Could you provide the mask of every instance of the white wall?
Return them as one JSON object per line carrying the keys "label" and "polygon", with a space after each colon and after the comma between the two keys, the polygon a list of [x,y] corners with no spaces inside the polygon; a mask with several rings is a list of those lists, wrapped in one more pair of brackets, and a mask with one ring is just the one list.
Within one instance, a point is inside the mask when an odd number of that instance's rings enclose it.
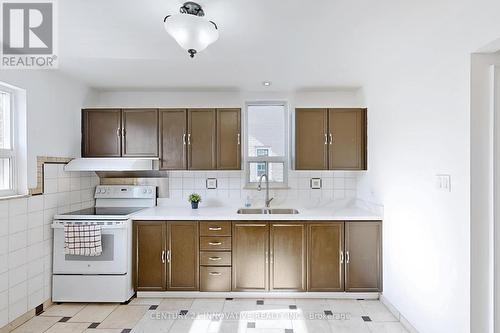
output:
{"label": "white wall", "polygon": [[493,114],[491,106],[491,77],[493,64],[500,64],[500,54],[473,54],[471,58],[471,122],[470,126],[471,134],[471,326],[479,332],[492,332],[491,327],[493,316],[492,308],[493,298],[492,272],[493,254],[493,244],[492,240],[493,234],[493,161],[492,157],[493,149]]}
{"label": "white wall", "polygon": [[27,166],[28,178],[28,187],[36,187],[36,156],[73,157],[80,156],[81,139],[81,109],[85,104],[87,99],[91,99],[92,91],[82,83],[54,71],[32,70],[2,70],[0,74],[0,81],[13,85],[26,90],[27,98],[27,130],[28,136],[27,140],[28,154]]}
{"label": "white wall", "polygon": [[343,107],[357,107],[364,106],[364,101],[359,89],[337,90],[319,92],[311,92],[279,93],[275,92],[265,93],[244,93],[236,91],[170,91],[132,91],[126,90],[122,91],[118,90],[114,91],[97,91],[94,102],[92,106],[99,107],[239,107],[243,108],[246,101],[274,100],[279,101],[285,100],[289,102],[290,108],[299,107],[322,107],[326,106]]}

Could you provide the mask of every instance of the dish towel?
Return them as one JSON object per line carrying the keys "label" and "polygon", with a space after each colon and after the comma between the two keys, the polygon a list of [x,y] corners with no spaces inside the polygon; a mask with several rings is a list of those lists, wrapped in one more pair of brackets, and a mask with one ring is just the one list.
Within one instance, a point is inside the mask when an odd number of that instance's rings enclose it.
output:
{"label": "dish towel", "polygon": [[64,226],[65,246],[64,244],[65,254],[71,255],[90,256],[99,256],[102,254],[101,233],[101,226],[92,224],[88,225],[73,225],[65,224]]}

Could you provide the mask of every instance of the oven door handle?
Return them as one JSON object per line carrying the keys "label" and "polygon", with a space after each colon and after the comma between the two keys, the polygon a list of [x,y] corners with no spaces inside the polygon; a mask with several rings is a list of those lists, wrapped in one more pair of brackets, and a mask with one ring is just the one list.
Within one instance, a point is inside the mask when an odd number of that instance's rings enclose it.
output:
{"label": "oven door handle", "polygon": [[[112,225],[102,225],[96,224],[102,227],[101,228],[102,231],[112,229],[124,229],[126,228],[126,224]],[[63,229],[64,227],[64,225],[59,223],[54,223],[50,226],[54,229]],[[70,224],[70,225],[78,226],[83,224]]]}

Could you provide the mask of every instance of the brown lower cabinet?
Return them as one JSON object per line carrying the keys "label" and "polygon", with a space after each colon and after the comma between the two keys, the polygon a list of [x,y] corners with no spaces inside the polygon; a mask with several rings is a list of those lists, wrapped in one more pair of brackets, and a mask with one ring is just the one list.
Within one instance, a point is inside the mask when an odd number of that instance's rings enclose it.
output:
{"label": "brown lower cabinet", "polygon": [[134,283],[137,291],[195,291],[294,291],[325,292],[382,292],[382,223],[378,221],[294,222],[272,222],[250,221],[231,222],[223,221],[198,222],[186,221],[146,221],[134,223]]}
{"label": "brown lower cabinet", "polygon": [[370,221],[368,222],[345,222],[345,261],[346,272],[345,291],[356,292],[361,292],[382,291],[382,255],[381,251],[382,231],[382,224],[378,221]]}
{"label": "brown lower cabinet", "polygon": [[335,292],[344,290],[344,262],[343,258],[344,238],[344,222],[317,222],[317,223],[308,223],[308,291],[320,291]]}
{"label": "brown lower cabinet", "polygon": [[188,221],[184,222],[146,221],[134,222],[133,243],[134,286],[136,291],[162,291],[166,290],[179,291],[194,291],[199,289],[198,222]]}

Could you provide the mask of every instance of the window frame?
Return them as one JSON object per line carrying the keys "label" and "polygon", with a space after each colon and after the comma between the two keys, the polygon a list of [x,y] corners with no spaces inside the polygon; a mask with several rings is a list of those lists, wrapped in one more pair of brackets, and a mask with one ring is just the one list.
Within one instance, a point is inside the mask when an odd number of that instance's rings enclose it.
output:
{"label": "window frame", "polygon": [[[268,167],[269,163],[283,163],[283,182],[269,182],[269,187],[276,189],[288,189],[288,176],[290,159],[289,138],[290,112],[288,102],[281,100],[274,100],[272,101],[251,101],[245,102],[244,119],[244,138],[243,143],[244,155],[245,183],[245,189],[257,189],[258,182],[250,182],[250,163],[266,163],[266,174],[268,174]],[[284,156],[249,156],[248,150],[249,144],[248,131],[248,110],[250,106],[282,106],[284,110],[283,120],[284,124],[283,136],[284,140]],[[262,146],[262,148],[272,148],[268,146]]]}
{"label": "window frame", "polygon": [[16,140],[17,134],[16,123],[16,115],[14,111],[16,107],[15,102],[15,97],[16,91],[5,86],[0,84],[0,93],[4,93],[9,94],[9,118],[10,126],[9,130],[10,140],[10,149],[0,148],[0,158],[9,158],[10,161],[9,166],[10,171],[9,184],[9,189],[0,189],[0,197],[4,197],[16,195],[18,194],[18,178],[16,165],[17,161],[17,144]]}

